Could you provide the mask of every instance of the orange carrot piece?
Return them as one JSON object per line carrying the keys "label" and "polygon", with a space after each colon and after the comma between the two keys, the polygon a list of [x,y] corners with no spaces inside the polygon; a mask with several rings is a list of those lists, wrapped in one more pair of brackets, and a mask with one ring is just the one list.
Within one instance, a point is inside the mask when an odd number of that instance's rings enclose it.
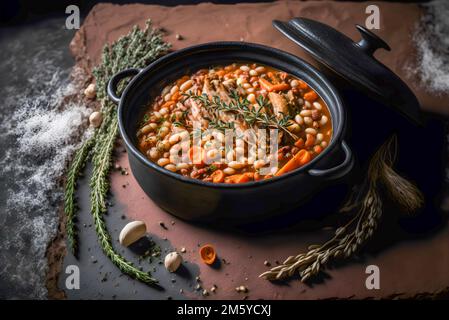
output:
{"label": "orange carrot piece", "polygon": [[206,264],[211,265],[215,262],[216,258],[216,252],[213,246],[209,244],[205,244],[207,245],[202,246],[199,251],[202,261]]}
{"label": "orange carrot piece", "polygon": [[307,83],[302,80],[298,80],[299,85],[298,85],[300,89],[308,89],[308,87]]}
{"label": "orange carrot piece", "polygon": [[243,173],[245,174],[236,174],[229,176],[224,179],[225,183],[232,183],[230,184],[236,183],[244,183],[249,181],[253,179],[252,178],[248,173]]}
{"label": "orange carrot piece", "polygon": [[168,108],[174,104],[175,104],[175,101],[171,100],[169,101],[168,101],[161,105],[161,108]]}
{"label": "orange carrot piece", "polygon": [[322,151],[323,150],[321,146],[319,145],[315,145],[313,149],[314,149],[315,153],[320,154]]}
{"label": "orange carrot piece", "polygon": [[221,170],[215,170],[210,176],[210,177],[214,183],[222,183],[224,181],[225,175],[223,171]]}
{"label": "orange carrot piece", "polygon": [[299,148],[303,147],[304,145],[304,140],[303,138],[299,138],[295,143],[295,146]]}
{"label": "orange carrot piece", "polygon": [[304,99],[308,101],[313,101],[317,99],[318,97],[318,96],[315,91],[310,91],[304,94]]}
{"label": "orange carrot piece", "polygon": [[271,91],[282,91],[290,89],[290,85],[286,83],[282,83],[274,85],[271,87]]}
{"label": "orange carrot piece", "polygon": [[296,169],[304,165],[310,161],[311,157],[310,152],[304,149],[301,149],[298,153],[283,166],[275,175],[275,176],[279,176],[286,173]]}
{"label": "orange carrot piece", "polygon": [[178,91],[174,93],[171,98],[171,101],[177,102],[180,96],[180,92]]}
{"label": "orange carrot piece", "polygon": [[273,85],[267,80],[263,78],[260,78],[259,81],[260,85],[262,89],[266,89],[265,90],[270,92]]}

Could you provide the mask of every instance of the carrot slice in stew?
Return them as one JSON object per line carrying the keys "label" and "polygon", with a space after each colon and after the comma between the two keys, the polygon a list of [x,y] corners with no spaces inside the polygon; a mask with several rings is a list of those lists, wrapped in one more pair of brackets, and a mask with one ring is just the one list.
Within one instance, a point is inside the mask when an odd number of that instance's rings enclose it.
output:
{"label": "carrot slice in stew", "polygon": [[180,96],[180,92],[178,91],[174,93],[171,98],[171,101],[177,102],[177,100],[178,100]]}
{"label": "carrot slice in stew", "polygon": [[304,99],[308,101],[313,101],[317,99],[318,97],[317,93],[313,91],[310,91],[304,94]]}
{"label": "carrot slice in stew", "polygon": [[298,153],[294,155],[294,157],[287,162],[275,175],[275,176],[279,176],[285,173],[289,172],[302,166],[309,162],[311,159],[311,153],[304,149],[301,149]]}
{"label": "carrot slice in stew", "polygon": [[215,250],[213,246],[209,244],[205,244],[207,245],[202,246],[199,251],[201,258],[203,262],[209,265],[211,265],[215,262],[216,258],[216,254]]}
{"label": "carrot slice in stew", "polygon": [[161,105],[161,108],[168,108],[174,104],[175,104],[175,101],[171,100],[169,101],[168,101]]}
{"label": "carrot slice in stew", "polygon": [[300,89],[308,89],[308,87],[307,83],[301,80],[298,80],[298,84],[300,85],[298,85]]}
{"label": "carrot slice in stew", "polygon": [[267,80],[262,78],[260,78],[259,81],[260,84],[262,89],[264,89],[270,92],[273,91],[279,91],[288,90],[290,87],[290,85],[286,83],[273,84]]}
{"label": "carrot slice in stew", "polygon": [[299,148],[303,147],[304,145],[304,140],[303,138],[299,138],[295,143],[295,146]]}
{"label": "carrot slice in stew", "polygon": [[222,183],[224,181],[225,175],[223,171],[221,170],[215,170],[210,176],[210,177],[214,183]]}
{"label": "carrot slice in stew", "polygon": [[268,80],[261,78],[260,77],[259,81],[261,88],[266,90],[267,91],[271,91],[272,86],[273,86]]}
{"label": "carrot slice in stew", "polygon": [[274,85],[271,87],[271,91],[282,91],[290,89],[290,85],[286,83],[282,83]]}

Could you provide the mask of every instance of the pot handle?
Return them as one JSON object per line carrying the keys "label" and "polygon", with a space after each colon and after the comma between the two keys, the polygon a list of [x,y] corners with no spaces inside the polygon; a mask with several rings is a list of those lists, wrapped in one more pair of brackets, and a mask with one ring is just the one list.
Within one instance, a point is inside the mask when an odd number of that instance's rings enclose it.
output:
{"label": "pot handle", "polygon": [[127,77],[137,75],[141,70],[142,69],[133,68],[129,68],[131,69],[126,69],[113,75],[111,79],[109,81],[107,87],[107,93],[109,97],[114,103],[118,104],[120,101],[121,97],[118,96],[116,92],[117,91],[117,87],[120,81]]}
{"label": "pot handle", "polygon": [[345,141],[342,141],[341,146],[344,153],[345,154],[345,158],[343,162],[336,166],[328,169],[312,169],[307,172],[313,176],[330,178],[331,179],[336,179],[342,177],[348,173],[352,169],[354,165],[354,159],[353,154],[351,150]]}

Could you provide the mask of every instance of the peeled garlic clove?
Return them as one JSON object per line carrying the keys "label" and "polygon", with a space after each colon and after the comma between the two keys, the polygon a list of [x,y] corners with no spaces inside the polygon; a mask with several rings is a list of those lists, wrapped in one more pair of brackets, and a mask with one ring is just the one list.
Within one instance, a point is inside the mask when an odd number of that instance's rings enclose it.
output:
{"label": "peeled garlic clove", "polygon": [[171,252],[167,254],[164,261],[164,264],[166,268],[169,272],[174,272],[178,269],[181,264],[183,260],[181,255],[177,252]]}
{"label": "peeled garlic clove", "polygon": [[88,99],[92,99],[95,98],[96,94],[96,88],[94,83],[92,83],[88,85],[88,87],[84,90],[84,94]]}
{"label": "peeled garlic clove", "polygon": [[144,236],[146,232],[146,226],[144,222],[142,221],[133,221],[125,225],[125,226],[121,231],[119,237],[119,241],[122,245],[127,247],[128,246],[135,242]]}
{"label": "peeled garlic clove", "polygon": [[101,124],[103,119],[102,114],[101,112],[95,111],[89,117],[89,121],[90,125],[94,127],[94,128],[98,128]]}

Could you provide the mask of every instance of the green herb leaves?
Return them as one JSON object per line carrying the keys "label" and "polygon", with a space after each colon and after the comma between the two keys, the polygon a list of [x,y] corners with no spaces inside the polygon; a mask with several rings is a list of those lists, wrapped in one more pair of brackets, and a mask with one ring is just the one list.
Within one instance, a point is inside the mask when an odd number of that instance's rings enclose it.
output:
{"label": "green herb leaves", "polygon": [[[92,138],[85,142],[80,149],[76,152],[67,174],[64,209],[67,217],[66,228],[69,243],[73,253],[76,253],[77,246],[75,221],[76,205],[75,193],[76,183],[80,173],[91,155],[92,159],[93,169],[90,181],[91,195],[91,211],[100,245],[105,253],[121,271],[143,282],[150,284],[157,282],[151,275],[136,268],[131,263],[127,261],[114,250],[111,239],[106,227],[103,215],[107,210],[106,201],[109,188],[109,174],[112,161],[112,153],[118,130],[116,107],[108,98],[106,94],[107,83],[113,74],[128,68],[141,68],[168,51],[171,46],[163,41],[162,34],[151,26],[151,21],[147,21],[146,28],[142,30],[135,26],[131,32],[118,40],[110,46],[106,45],[103,50],[101,63],[93,71],[97,88],[97,97],[101,104],[101,111],[104,116],[102,124],[96,131]],[[119,93],[125,86],[126,82],[119,85]]]}

